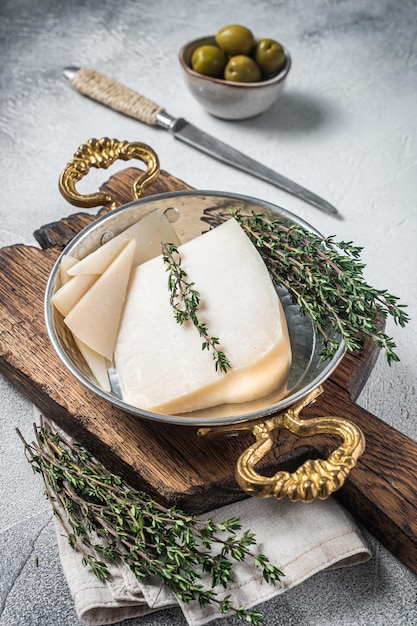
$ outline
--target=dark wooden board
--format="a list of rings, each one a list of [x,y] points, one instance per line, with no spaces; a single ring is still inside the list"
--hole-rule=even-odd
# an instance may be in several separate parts
[[[174,504],[197,513],[244,498],[234,479],[234,467],[239,456],[252,442],[252,436],[247,434],[234,438],[205,439],[198,437],[195,428],[172,426],[142,420],[113,407],[84,388],[65,368],[51,346],[45,328],[43,313],[43,299],[47,279],[59,252],[78,231],[96,218],[94,214],[81,212],[38,229],[34,236],[42,248],[17,244],[0,250],[0,370],[49,417],[88,448],[111,470],[120,474],[134,487],[144,489],[165,504]],[[367,442],[366,450],[337,496],[356,518],[412,569],[417,573],[417,498],[414,481],[417,470],[417,444],[355,404],[378,356],[378,351],[366,342],[358,355],[348,354],[325,385],[324,393],[302,416],[335,415],[350,419],[362,428]],[[280,441],[265,460],[262,470],[266,472],[296,468],[305,458],[328,454],[339,442],[323,436],[299,440],[285,431],[280,433]],[[128,168],[112,177],[103,187],[122,203],[129,201],[131,183],[137,175],[136,168]],[[146,195],[191,188],[163,171],[158,180],[146,190]]]

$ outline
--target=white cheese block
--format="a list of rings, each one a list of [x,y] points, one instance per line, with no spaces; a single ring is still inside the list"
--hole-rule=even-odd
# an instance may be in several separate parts
[[[52,297],[51,300],[52,304],[59,310],[62,315],[66,316],[85,294],[96,281],[98,276],[94,275],[81,275],[79,276],[70,277],[58,290]]]
[[[124,401],[136,407],[162,413],[184,413],[226,403],[246,402],[266,395],[285,384],[292,359],[286,323],[277,294],[263,260],[235,219],[230,219],[226,223],[179,247],[183,268],[201,296],[202,305],[198,313],[199,321],[207,324],[209,335],[219,339],[219,348],[225,353],[233,367],[226,373],[216,371],[211,352],[202,349],[202,339],[191,322],[180,325],[175,321],[168,292],[166,267],[161,256],[153,259],[133,269],[114,354]]]
[[[158,209],[149,214],[91,253],[68,270],[69,275],[94,274],[102,274],[113,261],[129,240],[136,239],[136,249],[133,264],[135,266],[161,254],[161,242],[172,243],[176,245],[180,243],[175,230],[162,211]]]
[[[71,310],[63,320],[74,335],[93,350],[112,361],[113,352],[131,270],[136,246],[135,240],[130,240],[107,269],[96,281],[93,285]]]

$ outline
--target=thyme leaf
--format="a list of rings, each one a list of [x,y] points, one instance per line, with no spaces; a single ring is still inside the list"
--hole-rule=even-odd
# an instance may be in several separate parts
[[[385,333],[378,320],[391,317],[397,325],[404,327],[409,318],[398,298],[384,290],[380,290],[368,285],[363,276],[364,265],[360,259],[362,248],[345,241],[336,242],[334,236],[323,238],[297,224],[290,224],[283,218],[271,219],[261,213],[252,212],[246,214],[239,210],[212,212],[205,220],[213,227],[231,218],[235,218],[260,252],[274,282],[285,287],[295,303],[299,305],[301,312],[310,316],[318,334],[322,337],[322,347],[320,355],[323,360],[330,358],[341,344],[336,335],[342,336],[348,351],[355,352],[361,349],[361,337],[366,337],[383,350],[388,364],[399,361],[394,340]]]
[[[274,584],[285,575],[264,556],[251,550],[256,543],[255,535],[249,531],[241,532],[241,521],[235,517],[218,522],[212,517],[204,521],[173,507],[167,508],[155,501],[146,493],[132,489],[118,476],[111,473],[83,447],[66,439],[42,420],[40,426],[35,428],[35,440],[29,445],[17,428],[18,434],[24,445],[26,456],[34,471],[42,475],[46,494],[71,546],[81,554],[82,565],[90,568],[98,579],[104,581],[110,577],[108,562],[121,562],[128,566],[139,581],[154,575],[172,590],[185,604],[195,600],[201,605],[215,604],[221,614],[232,612],[240,619],[255,626],[260,626],[263,618],[261,612],[233,605],[230,595],[221,600],[217,594],[217,586],[226,589],[233,578],[233,563],[249,559],[265,581]],[[204,575],[208,575],[209,583],[205,584]]]
[[[192,322],[202,338],[202,349],[212,351],[216,371],[226,372],[231,368],[231,364],[223,351],[219,349],[219,338],[209,336],[207,324],[200,321],[197,314],[200,304],[200,295],[193,282],[189,282],[187,274],[182,266],[180,254],[177,247],[171,243],[162,243],[162,255],[168,274],[168,289],[170,293],[170,302],[177,323],[182,324],[188,320]]]

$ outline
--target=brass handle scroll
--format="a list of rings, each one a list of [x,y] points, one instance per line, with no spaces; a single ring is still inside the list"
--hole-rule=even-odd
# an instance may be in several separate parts
[[[63,196],[72,204],[79,207],[88,208],[99,206],[105,206],[112,210],[118,204],[110,195],[100,192],[89,194],[80,194],[76,188],[76,184],[90,171],[91,167],[106,169],[118,159],[126,161],[135,158],[145,163],[147,169],[136,179],[132,186],[132,199],[138,199],[143,195],[143,190],[155,180],[159,174],[159,160],[157,154],[148,145],[138,142],[121,141],[105,137],[100,139],[91,139],[77,149],[72,159],[61,174],[59,181],[59,188]]]
[[[309,501],[326,498],[343,485],[349,473],[365,449],[365,439],[360,429],[353,423],[340,417],[330,416],[307,419],[301,419],[299,413],[323,391],[320,386],[301,401],[287,410],[262,422],[253,422],[239,426],[216,427],[212,429],[200,429],[199,435],[216,436],[220,430],[222,434],[239,430],[250,430],[256,438],[255,443],[245,450],[238,460],[236,468],[236,479],[240,487],[250,495],[260,497],[274,497],[278,499],[286,497],[293,501]],[[281,471],[270,477],[264,476],[256,471],[255,466],[264,457],[274,444],[272,435],[275,430],[284,428],[299,436],[303,437],[325,433],[340,436],[343,440],[342,444],[330,454],[327,459],[309,459],[293,472]]]

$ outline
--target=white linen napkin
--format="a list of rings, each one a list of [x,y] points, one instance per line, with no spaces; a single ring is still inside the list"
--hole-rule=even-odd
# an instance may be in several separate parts
[[[262,581],[260,571],[244,562],[236,564],[234,581],[226,592],[222,587],[218,591],[219,600],[230,593],[234,605],[251,608],[274,597],[299,584],[317,572],[327,569],[352,566],[367,561],[370,557],[370,551],[350,515],[332,498],[325,501],[317,500],[308,504],[286,500],[278,501],[271,499],[261,501],[252,498],[209,512],[220,520],[236,516],[241,519],[243,529],[249,529],[256,534],[258,551],[267,555],[272,563],[279,567],[285,575],[275,586]],[[189,626],[201,626],[221,616],[215,606],[200,607],[197,601],[187,605],[177,599],[165,586],[155,579],[139,582],[127,566],[110,564],[111,579],[100,583],[89,568],[82,567],[80,554],[70,547],[60,525],[56,523],[58,543],[62,566],[74,601],[78,618],[85,623],[94,626],[110,624],[126,619],[145,615],[152,612],[176,605],[180,605]]]
[[[233,605],[251,608],[272,598],[301,583],[319,571],[351,566],[367,561],[372,555],[351,515],[333,498],[306,503],[283,500],[249,498],[240,502],[228,505],[200,517],[214,516],[219,521],[238,516],[242,523],[242,530],[248,529],[255,533],[257,542],[252,551],[266,554],[271,563],[283,571],[284,577],[274,585],[262,581],[261,570],[256,569],[248,560],[234,566],[234,580],[227,589],[219,588],[216,595],[220,600],[230,593]],[[92,626],[102,626],[145,615],[165,608],[179,605],[189,626],[199,626],[221,617],[216,606],[200,607],[198,600],[187,605],[181,601],[159,580],[152,578],[139,582],[125,564],[108,564],[111,577],[103,582],[99,581],[89,568],[82,565],[80,553],[70,546],[60,524],[56,522],[57,539],[62,566],[80,621]],[[40,416],[35,407],[35,416]]]

